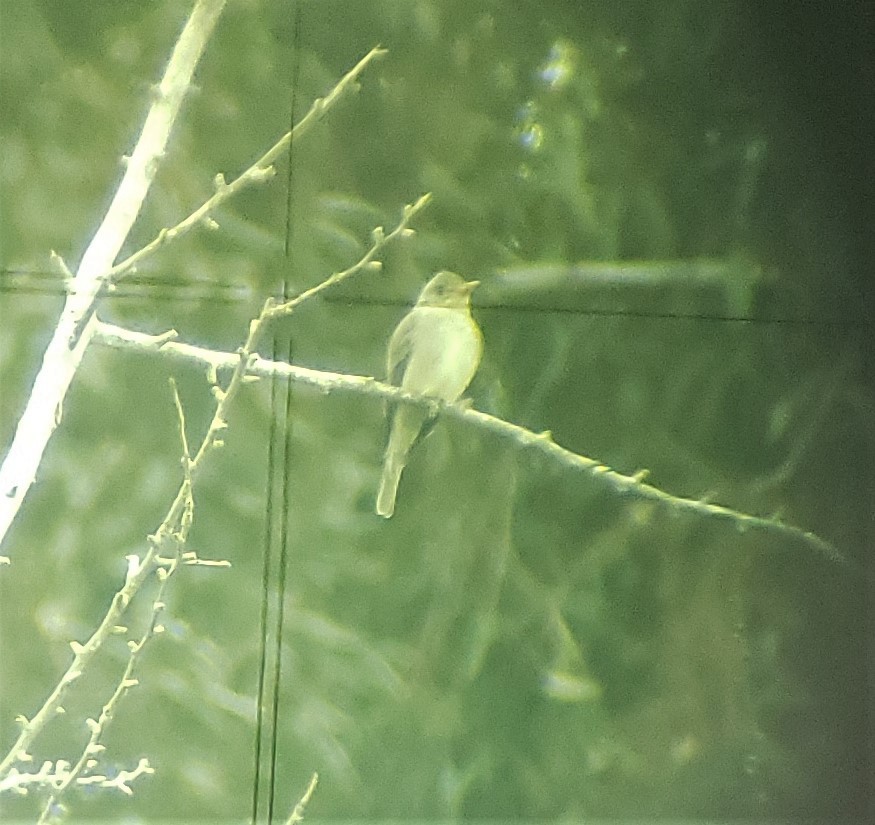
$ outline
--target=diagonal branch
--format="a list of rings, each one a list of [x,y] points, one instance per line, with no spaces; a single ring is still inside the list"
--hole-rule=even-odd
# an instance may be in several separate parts
[[[661,504],[675,512],[686,512],[703,517],[720,519],[733,524],[738,531],[759,530],[782,536],[810,547],[834,561],[845,561],[844,557],[833,544],[814,533],[780,521],[741,512],[704,500],[677,496],[645,483],[646,471],[627,475],[612,469],[594,459],[575,453],[554,442],[551,432],[535,433],[523,427],[462,405],[437,402],[432,398],[402,392],[399,388],[379,382],[372,377],[321,371],[256,357],[252,360],[247,374],[263,377],[284,377],[291,381],[316,388],[322,393],[344,392],[421,405],[489,432],[512,442],[520,449],[535,450],[551,461],[575,472],[583,472],[621,496]],[[97,330],[96,341],[107,346],[152,351],[171,358],[204,365],[210,373],[234,368],[239,360],[239,354],[206,349],[174,340],[170,334],[152,336],[101,322]]]
[[[135,268],[138,263],[168,243],[180,237],[202,222],[207,221],[212,213],[227,200],[249,186],[264,182],[275,174],[273,164],[285,151],[292,142],[301,138],[347,93],[354,88],[356,80],[372,60],[386,54],[386,50],[376,46],[362,58],[336,85],[326,97],[316,99],[304,117],[253,164],[230,183],[226,182],[221,174],[216,176],[215,182],[216,190],[212,196],[183,220],[171,228],[161,230],[151,242],[113,267],[108,276],[113,281]]]

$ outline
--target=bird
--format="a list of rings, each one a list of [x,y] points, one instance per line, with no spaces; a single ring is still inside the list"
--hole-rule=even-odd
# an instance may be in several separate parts
[[[390,338],[387,354],[387,380],[407,392],[431,397],[446,402],[456,401],[468,386],[477,370],[482,356],[483,346],[482,332],[471,314],[470,296],[480,281],[467,281],[453,271],[439,271],[423,288],[413,309],[401,321]],[[396,406],[385,453],[380,485],[376,500],[375,513],[388,519],[393,515],[399,482],[410,451],[424,427],[430,423],[435,415],[422,407],[401,403]]]

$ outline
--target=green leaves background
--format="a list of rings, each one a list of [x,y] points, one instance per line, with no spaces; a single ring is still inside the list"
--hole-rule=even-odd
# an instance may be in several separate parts
[[[386,524],[372,514],[385,426],[375,401],[293,390],[287,428],[264,382],[240,398],[221,454],[197,486],[193,546],[203,556],[230,559],[231,570],[183,570],[174,583],[168,621],[108,738],[109,770],[147,755],[158,773],[137,785],[134,798],[72,794],[73,817],[244,819],[250,807],[267,489],[285,483],[288,565],[278,746],[278,810],[290,808],[314,769],[322,779],[307,813],[314,818],[839,817],[866,811],[864,566],[871,543],[873,443],[856,271],[853,202],[836,165],[826,104],[799,94],[797,56],[742,4],[677,2],[646,9],[637,3],[372,2],[260,3],[230,3],[129,249],[134,250],[208,198],[214,174],[237,175],[377,42],[390,52],[362,78],[361,88],[298,146],[270,186],[248,191],[215,216],[220,229],[198,231],[154,258],[103,305],[103,318],[224,350],[238,346],[266,293],[297,292],[357,259],[375,225],[393,226],[403,205],[429,190],[434,197],[413,238],[388,250],[383,273],[364,275],[278,324],[272,353],[306,366],[380,376],[389,334],[430,272],[446,267],[483,281],[474,305],[486,339],[485,363],[471,391],[474,404],[628,473],[647,467],[656,486],[799,524],[835,542],[852,561],[839,567],[802,548],[630,501],[455,422],[442,421],[418,450],[403,479],[396,517]],[[47,270],[51,248],[75,264],[105,208],[187,8],[177,3],[2,3],[3,178],[0,187],[0,440],[7,445],[61,301],[59,277]],[[179,483],[179,448],[167,375],[178,379],[193,440],[207,423],[212,401],[203,374],[149,357],[94,348],[85,359],[39,480],[5,549],[15,564],[2,575],[2,735],[11,742],[15,713],[32,713],[66,665],[69,639],[88,635],[123,578],[126,554],[140,551]],[[121,638],[34,753],[36,760],[68,756],[121,666]],[[269,447],[288,438],[288,462],[269,469]],[[33,810],[25,800],[5,803],[10,818]],[[580,262],[619,262],[597,277]]]

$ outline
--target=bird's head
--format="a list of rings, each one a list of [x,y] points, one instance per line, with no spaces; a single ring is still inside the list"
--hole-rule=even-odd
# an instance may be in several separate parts
[[[479,281],[466,281],[458,274],[448,271],[440,271],[424,286],[417,303],[418,306],[432,306],[464,309],[469,305],[470,297],[473,290],[479,285]]]

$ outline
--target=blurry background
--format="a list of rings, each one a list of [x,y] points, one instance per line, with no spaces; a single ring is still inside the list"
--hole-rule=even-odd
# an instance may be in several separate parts
[[[442,420],[410,460],[391,522],[372,514],[386,428],[377,401],[294,389],[288,420],[265,381],[246,390],[232,415],[225,448],[199,481],[192,546],[204,557],[230,559],[231,570],[183,569],[173,582],[166,634],[147,651],[140,679],[109,730],[104,770],[128,768],[146,755],[158,772],[137,782],[134,795],[71,792],[72,818],[244,820],[250,810],[267,492],[269,447],[287,439],[288,570],[282,654],[277,806],[287,811],[315,769],[322,775],[309,818],[862,818],[872,807],[868,677],[873,479],[870,215],[862,207],[870,182],[871,76],[861,58],[868,35],[850,5],[731,2],[499,2],[480,0],[271,3],[229,2],[128,251],[178,221],[210,195],[214,174],[239,175],[376,43],[390,51],[263,187],[246,192],[216,214],[219,231],[198,230],[152,259],[102,307],[102,318],[153,333],[175,327],[184,342],[235,349],[266,295],[299,292],[361,256],[375,225],[394,226],[404,205],[428,190],[435,196],[411,239],[387,249],[383,273],[362,275],[278,324],[269,348],[306,366],[382,377],[386,340],[427,277],[441,267],[481,279],[474,310],[486,337],[484,364],[470,391],[474,404],[629,474],[645,467],[654,486],[765,516],[775,515],[834,542],[851,561],[841,566],[786,540],[618,498],[601,485],[459,423]],[[0,444],[5,452],[63,300],[50,249],[75,267],[109,201],[189,5],[176,2],[35,2],[0,1],[0,266]],[[0,577],[0,743],[13,742],[16,714],[33,714],[67,665],[70,640],[89,636],[124,577],[126,554],[141,552],[180,483],[178,435],[167,375],[179,381],[192,441],[200,436],[213,408],[203,371],[97,346],[86,357],[37,481],[3,550],[14,562]],[[85,718],[100,711],[127,652],[119,636],[33,751],[35,760],[76,756]],[[4,818],[33,818],[35,800],[5,800]]]

